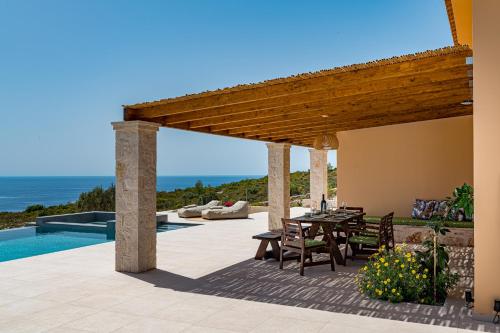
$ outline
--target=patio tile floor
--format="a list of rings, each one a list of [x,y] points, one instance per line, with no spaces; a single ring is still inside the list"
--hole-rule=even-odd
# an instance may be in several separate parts
[[[305,277],[299,277],[296,262],[288,262],[281,272],[276,261],[256,261],[252,259],[258,244],[251,236],[266,229],[266,213],[256,213],[248,220],[219,221],[203,223],[199,226],[158,234],[158,269],[142,274],[122,274],[114,271],[114,243],[109,243],[1,263],[0,268],[0,332],[272,332],[357,332],[362,331],[387,332],[467,332],[461,329],[500,331],[493,325],[471,320],[461,301],[451,299],[443,308],[411,304],[391,304],[370,300],[359,295],[352,280],[361,263],[351,264],[347,267],[337,266],[337,272],[330,272],[327,266],[306,268]],[[170,221],[183,221],[174,214],[170,214]],[[300,214],[301,208],[294,208],[291,215]]]

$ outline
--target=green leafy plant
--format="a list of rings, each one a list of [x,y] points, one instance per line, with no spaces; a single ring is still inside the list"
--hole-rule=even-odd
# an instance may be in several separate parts
[[[393,251],[389,251],[382,247],[379,252],[371,256],[367,264],[361,268],[356,280],[360,292],[372,298],[397,302],[406,301],[410,302],[417,301],[423,301],[422,297],[429,288],[429,269],[422,266],[413,253],[404,246],[397,245]]]
[[[427,290],[423,297],[426,304],[442,304],[446,299],[449,290],[455,286],[458,283],[459,275],[451,272],[449,266],[449,254],[445,246],[439,242],[440,235],[446,235],[450,230],[444,227],[442,219],[428,222],[428,226],[432,231],[432,238],[424,240],[422,243],[424,250],[416,252],[418,261],[422,267],[432,272],[430,279],[432,288]]]
[[[473,188],[471,185],[464,183],[461,187],[457,187],[453,192],[452,196],[449,200],[450,204],[451,212],[455,211],[462,212],[465,216],[465,220],[473,220],[474,210],[474,197]]]

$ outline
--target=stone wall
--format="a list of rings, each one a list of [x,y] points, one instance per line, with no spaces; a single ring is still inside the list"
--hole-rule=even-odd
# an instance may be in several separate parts
[[[395,243],[413,243],[420,244],[425,238],[430,237],[430,231],[428,227],[418,226],[398,225],[394,225]],[[448,246],[469,247],[474,247],[474,233],[473,228],[449,228],[450,232],[446,235],[441,237],[440,239],[442,243]]]

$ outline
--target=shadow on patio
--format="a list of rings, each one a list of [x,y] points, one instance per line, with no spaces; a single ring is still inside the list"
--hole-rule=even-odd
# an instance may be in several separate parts
[[[202,294],[250,301],[261,302],[350,314],[450,327],[462,328],[494,332],[500,332],[497,326],[488,323],[471,320],[471,311],[465,308],[462,300],[449,298],[445,306],[441,307],[406,303],[394,304],[369,299],[359,294],[354,281],[358,269],[362,265],[362,261],[350,262],[347,267],[336,265],[337,272],[331,272],[328,265],[306,268],[305,276],[301,277],[298,273],[298,264],[292,261],[286,262],[284,271],[278,270],[278,264],[275,260],[259,261],[249,259],[197,279],[188,278],[162,270],[154,270],[143,274],[131,276],[153,284],[157,287],[172,289],[177,291]]]

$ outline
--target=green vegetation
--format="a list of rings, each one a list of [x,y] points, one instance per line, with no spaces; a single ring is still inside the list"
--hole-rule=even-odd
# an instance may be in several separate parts
[[[157,210],[165,210],[176,209],[188,204],[202,204],[215,199],[223,202],[230,201],[246,200],[255,205],[264,205],[267,200],[267,176],[256,179],[248,179],[214,187],[210,186],[204,186],[200,180],[193,187],[166,192],[162,191],[157,193]],[[113,184],[108,188],[96,187],[91,191],[82,193],[76,202],[61,205],[46,207],[39,205],[28,206],[23,212],[0,212],[0,229],[19,227],[24,226],[27,222],[34,221],[37,216],[57,215],[91,210],[114,211],[115,207],[115,188]],[[307,194],[309,190],[309,171],[300,171],[291,173],[290,180],[291,196],[302,196]],[[336,186],[336,170],[329,165],[329,187],[331,196]]]
[[[425,220],[420,220],[409,217],[393,217],[393,225],[399,225],[422,226],[427,226],[429,221]],[[455,221],[447,220],[443,222],[445,227],[458,228],[473,228],[474,226],[473,222],[461,221]],[[380,217],[374,216],[366,216],[364,220],[371,222],[376,222],[380,221]]]
[[[474,200],[473,187],[465,183],[461,187],[457,187],[454,191],[451,198],[448,198],[451,207],[450,214],[457,211],[464,216],[466,220],[470,221],[473,220],[474,210]]]

